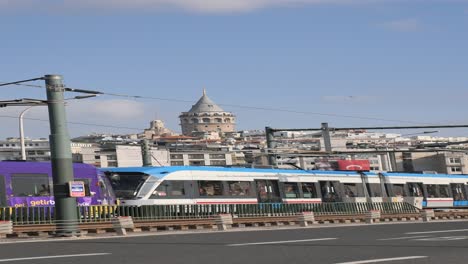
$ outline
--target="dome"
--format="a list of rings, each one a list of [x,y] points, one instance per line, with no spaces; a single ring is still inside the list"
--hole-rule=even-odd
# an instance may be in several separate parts
[[[224,110],[211,100],[206,94],[206,90],[204,88],[202,97],[200,98],[196,104],[192,106],[192,107],[189,111],[189,113],[194,113],[213,112],[224,112]]]

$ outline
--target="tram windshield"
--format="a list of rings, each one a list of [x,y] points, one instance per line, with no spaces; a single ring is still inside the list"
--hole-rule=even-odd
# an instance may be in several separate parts
[[[115,193],[116,198],[125,199],[131,199],[135,198],[144,182],[148,179],[149,176],[145,174],[125,173],[108,173],[107,176]]]

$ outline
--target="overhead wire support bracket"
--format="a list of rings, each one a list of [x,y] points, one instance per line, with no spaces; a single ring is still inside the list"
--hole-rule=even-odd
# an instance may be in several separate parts
[[[40,78],[36,78],[24,80],[12,82],[6,83],[1,83],[0,86],[14,85],[26,82],[41,80],[44,80],[44,77],[38,77]]]
[[[64,88],[65,91],[72,92],[84,93],[91,94],[104,94],[103,92],[90,90],[78,89],[66,87],[67,88]]]
[[[28,106],[39,105],[43,105],[47,104],[47,101],[43,100],[35,99],[21,98],[23,99],[18,99],[10,100],[0,101],[0,107],[15,106]]]

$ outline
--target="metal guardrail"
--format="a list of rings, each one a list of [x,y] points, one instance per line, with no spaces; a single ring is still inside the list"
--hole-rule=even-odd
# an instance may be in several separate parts
[[[116,213],[121,216],[131,216],[135,219],[173,219],[196,218],[209,218],[221,214],[231,214],[235,217],[254,217],[277,216],[292,216],[302,212],[314,212],[315,215],[335,215],[364,214],[371,210],[378,210],[384,213],[390,214],[399,213],[416,213],[420,210],[407,203],[332,203],[298,204],[283,204],[279,203],[257,204],[223,204],[201,205],[171,205],[133,206],[121,206],[116,209]]]
[[[357,223],[368,222],[369,216],[365,214],[349,215],[322,215],[306,219],[301,214],[296,215],[259,217],[245,217],[229,218],[233,221],[225,224],[234,227],[246,227],[294,225],[307,226],[309,222],[312,224],[321,223],[325,224],[330,223]],[[220,229],[215,217],[210,218],[182,219],[167,219],[139,220],[135,221],[133,227],[125,227],[125,232],[156,231],[187,230],[194,229],[212,229],[225,230],[224,226]],[[4,236],[11,237],[31,237],[56,235],[60,230],[59,226],[55,224],[36,224],[34,225],[17,225],[13,226],[13,234]],[[115,225],[112,221],[103,222],[82,222],[77,225],[80,233],[76,235],[85,235],[88,233],[97,233],[117,232]],[[424,212],[415,213],[381,214],[379,218],[372,219],[377,222],[412,221],[429,221],[424,219]],[[468,211],[460,212],[435,212],[435,216],[430,218],[435,220],[439,219],[468,219]]]
[[[234,218],[251,217],[292,216],[302,212],[314,212],[315,216],[328,215],[354,215],[365,214],[370,210],[379,210],[383,214],[416,213],[420,211],[417,208],[407,203],[400,202],[394,203],[333,203],[299,204],[266,203],[264,204],[228,204],[190,205],[157,205],[135,206],[118,206],[114,205],[104,206],[96,206],[78,207],[79,223],[86,223],[107,222],[118,216],[130,216],[136,220],[157,220],[190,219],[212,218],[220,214],[231,214]],[[0,221],[12,221],[14,225],[49,224],[54,224],[54,207],[21,207],[15,208],[10,207],[6,208],[0,208]]]

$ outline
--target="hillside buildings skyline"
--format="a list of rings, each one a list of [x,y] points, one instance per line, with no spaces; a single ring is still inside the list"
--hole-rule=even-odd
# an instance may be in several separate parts
[[[237,118],[235,113],[225,111],[208,96],[204,88],[203,94],[188,112],[181,112],[179,119],[183,134],[176,133],[165,127],[163,120],[151,120],[147,129],[135,134],[95,134],[79,136],[72,139],[71,146],[74,162],[88,163],[100,167],[142,166],[141,139],[149,139],[153,166],[273,166],[269,163],[268,156],[275,155],[275,166],[282,168],[292,168],[292,165],[307,169],[339,169],[336,165],[341,160],[364,160],[368,162],[370,171],[429,171],[452,174],[468,173],[468,156],[465,152],[468,137],[436,137],[425,135],[428,131],[410,134],[412,137],[396,133],[380,133],[361,130],[337,131],[330,132],[332,152],[326,153],[324,138],[321,131],[281,131],[274,134],[275,148],[270,150],[267,146],[265,131],[259,130],[236,131]],[[45,161],[50,160],[49,140],[43,138],[37,139],[26,138],[26,152],[28,160]],[[19,138],[11,137],[0,142],[0,160],[21,160]]]

